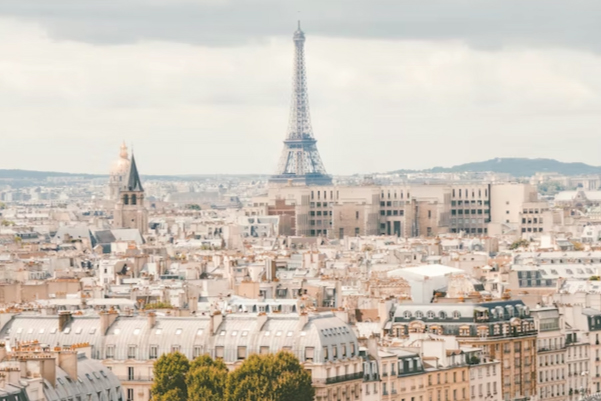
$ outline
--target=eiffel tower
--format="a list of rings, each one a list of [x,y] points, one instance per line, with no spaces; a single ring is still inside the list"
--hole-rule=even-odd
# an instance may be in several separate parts
[[[297,185],[332,185],[332,178],[327,173],[317,149],[311,126],[308,98],[304,53],[305,34],[301,29],[299,20],[298,29],[294,32],[293,39],[295,46],[293,88],[288,133],[286,138],[276,174],[270,177],[269,182],[275,184],[281,184],[291,182]]]

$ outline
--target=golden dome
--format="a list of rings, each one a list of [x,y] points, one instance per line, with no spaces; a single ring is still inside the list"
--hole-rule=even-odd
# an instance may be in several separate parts
[[[128,157],[128,153],[127,146],[123,142],[120,148],[120,158],[113,163],[110,172],[111,175],[123,175],[128,173],[130,166],[130,161]]]

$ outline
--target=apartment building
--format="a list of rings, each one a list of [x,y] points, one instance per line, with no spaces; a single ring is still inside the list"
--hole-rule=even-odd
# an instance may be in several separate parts
[[[426,389],[424,385],[425,372],[421,357],[418,353],[392,348],[379,349],[380,359],[380,368],[382,384],[381,395],[380,399],[384,401],[425,401]]]
[[[488,234],[488,224],[490,221],[490,198],[491,184],[466,185],[454,184],[451,187],[451,207],[450,232],[456,233],[463,232],[470,234]]]
[[[529,184],[515,183],[503,183],[490,186],[490,217],[489,234],[494,235],[531,235],[548,231],[552,228],[553,216],[546,201],[539,201],[537,189]]]
[[[564,329],[565,323],[557,308],[553,307],[534,308],[531,313],[534,318],[536,329],[538,330],[537,349],[537,388],[539,399],[558,400],[565,400],[569,391],[567,384],[568,375],[566,362],[567,352]]]
[[[502,396],[501,365],[499,361],[480,356],[469,365],[470,379],[469,377],[470,387],[470,394],[471,400],[478,401],[502,401]]]
[[[546,202],[539,201],[536,189],[528,184],[485,184],[454,183],[450,184],[381,186],[370,185],[358,186],[315,186],[311,187],[291,186],[270,187],[267,197],[268,214],[281,216],[280,234],[341,238],[345,236],[394,235],[402,237],[423,236],[430,237],[449,232],[454,233],[463,232],[470,235],[507,234],[538,234],[549,230],[552,225],[552,215]]]
[[[481,349],[484,357],[501,361],[502,389],[503,400],[515,400],[528,399],[536,394],[536,345],[537,334],[530,310],[521,300],[506,300],[496,302],[486,302],[475,304],[454,303],[428,304],[400,304],[395,306],[388,334],[399,337],[406,337],[413,333],[430,333],[445,336],[456,336],[460,345]]]
[[[37,340],[45,344],[58,344],[65,348],[81,342],[90,343],[92,358],[99,360],[112,371],[121,382],[127,401],[145,401],[149,399],[153,376],[153,363],[163,353],[178,351],[192,359],[204,354],[223,359],[230,369],[236,369],[248,355],[271,353],[285,350],[295,354],[311,374],[316,392],[315,399],[319,401],[359,398],[363,377],[363,361],[359,354],[359,346],[353,330],[344,322],[330,313],[315,314],[293,313],[279,313],[268,310],[259,314],[239,313],[222,314],[217,312],[209,316],[159,317],[152,313],[142,316],[123,316],[113,312],[102,312],[98,315],[72,315],[68,313],[45,316],[28,314],[4,315],[2,321],[7,323],[0,329],[0,335],[19,341],[30,341]]]

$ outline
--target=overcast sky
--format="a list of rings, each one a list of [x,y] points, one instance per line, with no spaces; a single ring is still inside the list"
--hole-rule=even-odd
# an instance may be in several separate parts
[[[497,157],[543,157],[601,165],[601,1],[469,0],[368,1],[364,0],[3,0],[0,9],[0,167],[105,174],[116,157],[122,140],[134,145],[139,169],[144,174],[267,173],[274,172],[286,133],[291,87],[293,47],[292,34],[300,17],[306,36],[306,59],[313,128],[326,169],[333,175],[447,166]]]

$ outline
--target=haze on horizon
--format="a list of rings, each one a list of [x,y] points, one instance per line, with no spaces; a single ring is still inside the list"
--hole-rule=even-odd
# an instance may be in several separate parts
[[[325,167],[332,175],[448,166],[498,157],[538,157],[600,165],[601,127],[601,2],[590,0],[573,3],[563,1],[473,0],[384,0],[367,4],[359,0],[309,0],[289,2],[278,0],[132,0],[121,2],[94,0],[5,0],[0,10],[0,109],[3,126],[0,168],[106,174],[123,140],[134,145],[137,161],[143,175],[269,173],[274,172],[286,133],[290,104],[293,48],[292,35],[299,17],[307,37],[306,56],[312,124]]]

